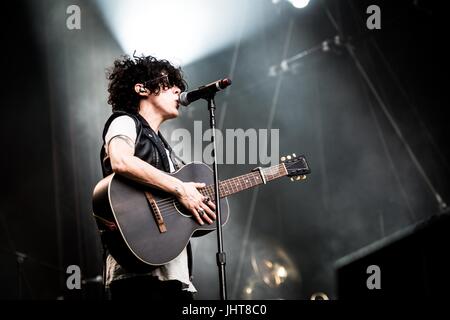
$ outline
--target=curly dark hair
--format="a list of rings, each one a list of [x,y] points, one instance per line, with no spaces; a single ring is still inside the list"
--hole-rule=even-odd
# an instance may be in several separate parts
[[[184,92],[188,86],[183,78],[182,70],[173,66],[168,60],[159,60],[152,56],[131,57],[126,55],[114,61],[114,66],[108,70],[107,79],[109,80],[108,91],[109,93],[108,102],[112,107],[112,111],[123,111],[134,114],[138,113],[139,109],[139,101],[143,98],[135,92],[134,87],[136,83],[141,83],[153,94],[158,95],[162,87],[166,89],[176,85]]]

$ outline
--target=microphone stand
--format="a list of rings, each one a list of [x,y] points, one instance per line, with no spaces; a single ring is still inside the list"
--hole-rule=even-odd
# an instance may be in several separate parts
[[[214,99],[215,95],[215,91],[205,98],[208,102],[208,107],[210,118],[210,127],[212,130],[211,141],[213,144],[213,149],[212,153],[214,162],[213,163],[214,187],[215,193],[216,214],[217,234],[217,239],[218,251],[216,254],[216,260],[218,268],[219,274],[220,296],[220,300],[227,300],[226,275],[225,271],[226,259],[226,254],[223,248],[222,222],[221,212],[219,184],[218,171],[216,151],[215,120],[215,111],[216,107]]]
[[[15,253],[16,257],[17,275],[17,291],[18,299],[21,300],[23,299],[23,286],[22,282],[23,274],[23,264],[26,259],[27,259],[27,255],[23,253],[16,251]]]

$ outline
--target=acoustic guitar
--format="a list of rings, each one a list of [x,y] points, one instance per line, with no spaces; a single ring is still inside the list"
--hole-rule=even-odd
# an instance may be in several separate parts
[[[112,256],[123,266],[129,270],[143,271],[156,266],[168,263],[179,255],[192,237],[202,236],[216,229],[216,223],[200,225],[191,214],[175,197],[158,189],[140,184],[114,173],[99,181],[93,192],[93,213],[103,240]],[[283,157],[280,164],[265,168],[256,168],[250,173],[219,182],[219,189],[221,205],[221,225],[225,224],[229,217],[229,208],[227,197],[238,192],[263,184],[284,176],[291,177],[292,180],[303,180],[311,171],[304,156],[298,156],[294,155]],[[170,175],[186,182],[192,181],[205,183],[206,187],[199,189],[200,193],[210,198],[214,203],[215,198],[212,169],[206,164],[199,162],[191,162]]]

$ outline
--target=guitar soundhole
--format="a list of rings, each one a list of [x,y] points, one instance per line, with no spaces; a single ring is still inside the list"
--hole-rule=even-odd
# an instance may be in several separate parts
[[[187,217],[188,218],[192,217],[192,215],[182,204],[175,200],[173,200],[174,206],[177,211],[183,216]]]

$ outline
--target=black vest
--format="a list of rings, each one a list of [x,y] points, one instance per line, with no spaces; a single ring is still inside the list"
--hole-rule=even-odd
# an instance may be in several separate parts
[[[131,114],[121,111],[117,111],[112,114],[106,122],[104,128],[102,136],[103,140],[103,144],[100,152],[103,176],[103,178],[113,173],[111,166],[110,159],[106,154],[104,146],[105,144],[105,137],[111,123],[115,119],[120,116],[126,115],[131,117],[134,121],[136,125],[136,131],[137,135],[135,145],[135,156],[148,163],[160,170],[167,172],[170,172],[169,160],[165,149],[167,148],[176,171],[180,166],[174,156],[171,147],[160,133],[156,134],[145,119],[140,114]],[[190,241],[187,246],[189,272],[192,277],[192,251]]]
[[[179,168],[178,163],[172,153],[172,149],[164,138],[160,133],[156,134],[145,119],[141,115],[137,114],[135,115],[119,111],[121,112],[114,112],[109,118],[105,124],[102,137],[103,137],[103,146],[105,143],[105,137],[111,122],[119,116],[128,115],[135,121],[137,134],[135,146],[135,156],[147,162],[158,169],[166,172],[170,172],[169,160],[166,153],[165,148],[169,149],[169,154],[176,170]],[[110,175],[113,172],[111,166],[110,160],[102,146],[101,153],[101,158],[103,177]]]

